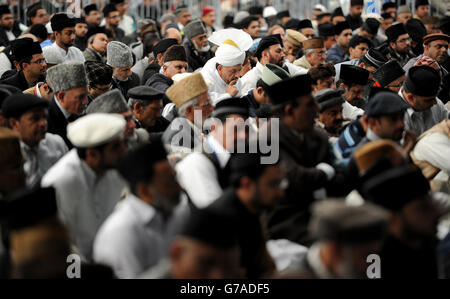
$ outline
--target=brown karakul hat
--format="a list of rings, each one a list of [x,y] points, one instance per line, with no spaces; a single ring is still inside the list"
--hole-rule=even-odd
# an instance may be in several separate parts
[[[20,145],[20,135],[12,130],[4,127],[0,127],[0,170],[2,170],[5,165],[9,163],[13,163],[19,160],[19,161],[23,159],[22,152]]]
[[[185,49],[183,46],[179,45],[171,45],[166,51],[163,57],[163,59],[164,63],[177,60],[178,61],[183,61],[187,62],[187,58],[186,54]]]
[[[166,94],[169,99],[179,108],[180,107],[187,102],[200,95],[208,91],[208,87],[201,73],[197,72],[186,77],[175,83],[167,89]]]
[[[423,44],[426,45],[431,42],[437,40],[444,40],[448,42],[450,42],[450,36],[446,34],[440,33],[432,33],[434,34],[429,34],[423,37]]]
[[[305,49],[311,49],[324,48],[324,42],[322,38],[312,38],[314,39],[309,39],[305,41],[302,42],[304,50]]]
[[[393,152],[402,152],[401,148],[393,141],[385,139],[381,139],[383,140],[374,141],[366,144],[359,149],[354,153],[354,158],[360,173],[364,172],[374,165],[377,161],[384,157],[388,157],[392,155]]]

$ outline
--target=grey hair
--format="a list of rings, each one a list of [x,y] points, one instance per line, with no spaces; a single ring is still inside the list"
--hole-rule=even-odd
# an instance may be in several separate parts
[[[306,49],[305,51],[305,55],[308,53],[314,53],[314,49]]]
[[[136,103],[140,103],[143,107],[145,109],[149,103],[148,101],[144,101],[139,99],[135,99],[130,97],[128,101],[128,107],[132,110],[133,110]]]
[[[192,99],[183,104],[179,109],[178,107],[178,115],[182,117],[186,117],[186,108],[189,106],[194,106],[198,104],[198,100],[196,97]]]

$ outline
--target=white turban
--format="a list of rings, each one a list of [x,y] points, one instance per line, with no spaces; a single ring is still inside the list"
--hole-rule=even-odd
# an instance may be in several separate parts
[[[245,51],[240,50],[236,45],[229,44],[225,43],[220,46],[217,50],[215,54],[217,61],[220,65],[227,66],[229,66],[242,65],[245,59]]]

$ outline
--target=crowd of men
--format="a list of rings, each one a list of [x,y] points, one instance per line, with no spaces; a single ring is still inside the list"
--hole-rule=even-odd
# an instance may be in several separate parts
[[[363,14],[364,0],[352,0],[348,14],[338,7],[331,11],[322,5],[314,6],[312,20],[291,18],[289,11],[276,11],[274,7],[252,6],[224,18],[223,28],[217,28],[214,8],[205,7],[197,13],[182,5],[156,19],[135,20],[128,15],[126,0],[112,0],[103,7],[88,4],[79,19],[62,12],[50,15],[39,1],[26,9],[27,24],[14,16],[9,5],[0,5],[0,237],[0,276],[7,278],[67,278],[68,255],[79,256],[82,278],[403,278],[408,277],[449,278],[450,236],[450,119],[450,17],[430,17],[428,0],[415,0],[414,15],[408,6],[385,2],[381,14]],[[376,254],[381,262],[373,276],[369,276],[367,259]]]

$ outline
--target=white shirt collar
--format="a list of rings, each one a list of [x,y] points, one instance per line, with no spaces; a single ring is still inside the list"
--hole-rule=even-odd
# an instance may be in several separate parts
[[[230,154],[215,138],[210,135],[207,138],[207,143],[215,155],[219,162],[221,168],[224,168],[228,162],[230,158]]]
[[[154,219],[157,214],[157,210],[151,205],[148,204],[144,202],[133,194],[129,193],[125,199],[129,204],[139,218],[144,224],[148,224],[149,223]]]
[[[62,106],[59,102],[57,98],[56,97],[54,98],[57,105],[63,114],[66,119],[67,120],[71,115],[71,113],[70,113],[62,107]]]
[[[403,87],[399,89],[398,95],[406,102],[409,106],[409,104],[404,97],[402,91],[403,91]],[[407,110],[408,116],[411,117],[415,112],[413,108],[411,107],[410,106]]]

